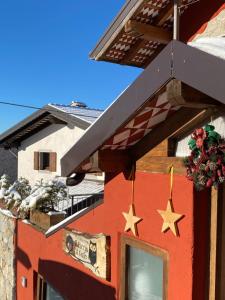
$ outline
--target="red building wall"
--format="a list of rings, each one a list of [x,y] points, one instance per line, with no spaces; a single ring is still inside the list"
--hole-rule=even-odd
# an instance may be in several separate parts
[[[122,174],[108,180],[105,189],[105,196],[104,203],[71,224],[67,227],[77,230],[94,234],[103,233],[111,236],[111,282],[107,282],[97,278],[88,270],[63,252],[62,247],[63,229],[48,238],[30,226],[20,221],[18,223],[17,256],[17,300],[33,300],[33,270],[42,274],[47,281],[67,299],[72,300],[109,300],[118,299],[119,268],[120,264],[119,252],[120,244],[119,239],[121,234],[130,234],[124,232],[125,220],[122,213],[128,211],[131,200],[131,182],[125,180]],[[175,176],[174,186],[173,201],[175,212],[186,215],[179,223],[180,237],[175,237],[171,231],[161,234],[162,220],[156,209],[165,210],[169,195],[169,175],[140,173],[138,171],[135,182],[135,201],[136,215],[144,219],[138,225],[139,239],[168,251],[169,257],[169,265],[168,300],[189,300],[193,299],[200,300],[205,298],[207,260],[208,224],[208,203],[205,194],[198,194],[195,202],[192,184],[183,176]],[[28,282],[27,289],[21,286],[21,276],[26,276]],[[192,281],[197,278],[197,285]]]

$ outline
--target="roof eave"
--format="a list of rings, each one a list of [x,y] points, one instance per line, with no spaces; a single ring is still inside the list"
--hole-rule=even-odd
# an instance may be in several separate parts
[[[46,106],[45,105],[42,109],[37,111],[33,113],[29,116],[18,123],[4,132],[0,135],[0,143],[16,132],[17,132],[22,128],[31,122],[47,112]]]
[[[97,60],[98,60],[107,49],[110,45],[113,40],[115,39],[118,34],[123,28],[124,26],[133,14],[137,9],[144,1],[145,0],[131,0],[126,2],[118,14],[100,39],[96,46],[91,52],[89,55],[90,59]]]
[[[8,143],[7,142],[7,140],[11,138],[13,135],[17,134],[25,128],[28,128],[30,124],[43,116],[43,118],[47,115],[52,115],[53,117],[73,126],[76,126],[84,130],[85,130],[92,124],[88,122],[75,116],[73,116],[64,112],[62,112],[50,105],[45,105],[44,107],[33,113],[29,116],[6,131],[0,135],[0,144]],[[26,137],[20,139],[22,140],[26,139]]]

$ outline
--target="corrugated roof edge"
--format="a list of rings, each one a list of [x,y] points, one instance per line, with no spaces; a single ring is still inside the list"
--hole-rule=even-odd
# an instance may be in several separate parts
[[[57,106],[57,105],[50,104],[47,106],[49,106],[59,111],[60,112],[64,113],[80,120],[89,124],[93,124],[95,121],[99,116],[95,116],[91,115],[80,114],[76,112],[67,112],[62,109],[58,107]],[[80,110],[80,112],[87,110],[88,110],[85,106],[85,108],[66,106],[60,105],[63,107],[72,109],[76,110]],[[104,111],[96,110],[92,109],[94,110],[89,109],[90,112],[102,112]],[[89,120],[87,120],[87,118],[96,119],[93,122]],[[59,104],[58,106],[60,106]]]
[[[82,110],[84,110],[82,109],[89,110],[102,112],[105,110],[101,109],[86,107],[75,107],[74,108]],[[50,105],[53,106],[57,106],[68,107],[73,108],[73,107],[73,106],[62,104],[52,103],[48,103],[49,107]]]

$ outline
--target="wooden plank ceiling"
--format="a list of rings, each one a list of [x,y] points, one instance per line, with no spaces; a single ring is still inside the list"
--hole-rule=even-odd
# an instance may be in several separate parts
[[[65,122],[58,119],[48,113],[45,113],[40,117],[34,120],[18,130],[18,131],[13,133],[12,135],[1,141],[1,147],[8,149],[8,148],[19,147],[21,142],[22,141],[36,133],[43,129],[52,124],[66,124]]]
[[[115,63],[145,68],[163,48],[168,43],[172,40],[173,16],[173,0],[145,0],[138,8],[119,33],[110,44],[97,59],[110,62]],[[196,2],[196,0],[181,0],[180,7],[180,15],[190,6],[186,5]]]

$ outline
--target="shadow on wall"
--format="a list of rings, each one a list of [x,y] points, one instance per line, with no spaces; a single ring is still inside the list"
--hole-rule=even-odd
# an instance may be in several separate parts
[[[72,267],[55,261],[43,260],[39,259],[38,271],[44,278],[50,284],[67,300],[82,300],[86,299],[97,300],[116,300],[114,288],[105,284],[90,276]]]
[[[193,292],[192,299],[208,299],[208,291],[207,287],[209,286],[208,282],[209,274],[209,262],[210,240],[210,223],[211,199],[211,195],[210,188],[199,192],[194,189],[194,243],[195,246],[193,250],[193,269],[194,274],[193,283]]]
[[[26,269],[30,269],[31,267],[31,262],[28,256],[21,248],[17,247],[16,250],[16,258]]]

